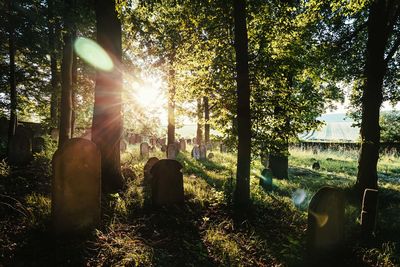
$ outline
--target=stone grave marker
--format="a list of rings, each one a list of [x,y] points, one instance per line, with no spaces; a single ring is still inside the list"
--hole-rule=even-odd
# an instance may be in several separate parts
[[[207,149],[205,145],[203,144],[199,146],[200,158],[200,159],[205,160],[207,157]]]
[[[220,152],[222,153],[226,153],[227,151],[226,145],[224,144],[220,144]]]
[[[152,190],[152,201],[154,206],[159,206],[179,204],[183,204],[184,200],[183,175],[181,171],[183,167],[178,161],[170,159],[163,159],[156,162],[151,169],[150,172],[152,176],[151,188]]]
[[[144,166],[144,183],[147,184],[151,184],[152,177],[150,172],[152,167],[153,167],[155,163],[159,161],[160,160],[156,157],[152,157],[148,159],[148,160]]]
[[[127,143],[126,141],[121,139],[120,142],[120,152],[125,152],[127,149]]]
[[[58,234],[65,233],[76,233],[90,229],[98,224],[100,220],[101,179],[101,159],[100,152],[94,143],[88,140],[80,138],[74,138],[66,141],[62,148],[58,149],[53,157],[52,200],[52,222],[54,231]]]
[[[180,139],[179,143],[180,147],[180,151],[181,151],[185,152],[186,150],[186,140],[184,139]]]
[[[172,144],[169,144],[167,147],[167,158],[170,159],[176,159],[177,155],[179,152],[177,148],[178,147],[176,143]]]
[[[15,165],[24,165],[28,163],[32,160],[32,141],[30,133],[21,125],[16,127],[15,135],[11,138],[8,153],[8,160],[10,164]]]
[[[199,160],[200,158],[200,151],[199,146],[195,145],[194,145],[192,149],[191,154],[194,159]]]
[[[361,228],[363,233],[367,235],[372,235],[375,229],[376,224],[376,220],[378,201],[378,190],[374,189],[370,189],[368,188],[364,190],[363,198],[361,216]]]
[[[59,129],[55,128],[53,129],[52,129],[50,134],[52,139],[57,140],[58,140],[59,136]]]
[[[148,158],[149,156],[149,146],[147,142],[143,142],[145,143],[141,143],[140,146],[140,156],[143,158]]]
[[[35,153],[39,153],[43,151],[45,147],[45,142],[44,138],[40,137],[34,137],[32,141],[32,152]]]
[[[308,261],[313,264],[319,264],[328,261],[334,260],[340,257],[344,244],[344,225],[345,203],[343,192],[339,189],[331,187],[323,187],[313,196],[310,202],[308,210],[307,244]]]

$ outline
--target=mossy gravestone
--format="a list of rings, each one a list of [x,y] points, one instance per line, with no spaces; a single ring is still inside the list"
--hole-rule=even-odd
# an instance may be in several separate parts
[[[308,210],[307,246],[308,260],[313,264],[331,263],[340,258],[344,243],[344,215],[345,211],[344,196],[342,190],[331,187],[323,187],[314,195],[310,202]]]
[[[186,151],[186,140],[184,139],[180,139],[179,143],[180,145],[180,150],[184,152]]]
[[[144,183],[146,184],[150,184],[152,179],[151,172],[150,172],[155,163],[159,161],[160,160],[156,157],[152,157],[148,159],[148,160],[144,166]]]
[[[101,180],[101,161],[100,152],[94,143],[88,140],[80,138],[74,138],[67,141],[61,148],[57,150],[53,157],[52,203],[52,218],[53,228],[56,234],[69,234],[79,233],[91,229],[99,223],[100,218]]]
[[[152,176],[151,186],[152,192],[152,201],[154,206],[161,206],[178,204],[182,204],[184,201],[183,176],[181,171],[183,167],[178,161],[169,159],[162,159],[155,163],[150,172]]]
[[[167,147],[167,158],[170,159],[176,159],[178,152],[177,144],[175,143],[171,144],[170,143]]]
[[[147,142],[143,142],[145,143],[141,143],[140,146],[140,157],[143,158],[148,158],[149,156],[149,146]]]
[[[16,129],[15,134],[11,139],[9,148],[8,153],[8,159],[10,164],[15,165],[24,165],[28,163],[32,160],[32,141],[31,136],[28,130],[23,127],[24,126],[19,125]]]

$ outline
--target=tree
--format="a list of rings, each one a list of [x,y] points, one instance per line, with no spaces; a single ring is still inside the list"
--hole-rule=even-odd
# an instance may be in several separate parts
[[[381,142],[395,143],[399,143],[400,141],[400,112],[398,111],[392,111],[384,113],[380,116],[381,138]]]
[[[96,16],[97,40],[100,46],[102,46],[112,59],[114,66],[111,71],[98,70],[97,73],[95,91],[95,98],[92,127],[92,140],[98,147],[101,153],[102,163],[102,187],[104,192],[114,192],[123,188],[123,181],[121,173],[120,158],[120,139],[122,132],[121,103],[122,75],[120,68],[122,56],[121,31],[121,24],[116,11],[114,0],[96,0]]]
[[[246,21],[246,7],[245,0],[234,0],[233,4],[234,8],[234,18],[235,28],[234,37],[235,41],[236,63],[237,101],[238,140],[237,167],[236,187],[235,188],[234,198],[236,206],[244,206],[248,204],[250,197],[250,172],[251,150],[251,130],[250,107],[250,87],[248,63],[248,41]]]

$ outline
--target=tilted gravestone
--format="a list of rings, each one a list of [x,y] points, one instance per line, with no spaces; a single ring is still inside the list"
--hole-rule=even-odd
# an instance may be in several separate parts
[[[205,145],[203,144],[199,146],[200,158],[200,159],[205,160],[207,157],[207,149]]]
[[[179,143],[180,147],[180,150],[184,152],[186,151],[186,140],[184,139],[180,139]]]
[[[145,143],[141,143],[140,146],[140,157],[144,158],[148,158],[149,156],[149,146],[147,142],[143,142]]]
[[[364,192],[362,205],[361,218],[361,228],[363,233],[369,236],[372,235],[375,229],[377,212],[378,200],[378,190],[374,189],[371,189],[367,188]]]
[[[308,210],[307,244],[308,260],[314,264],[318,264],[326,261],[338,259],[343,248],[344,244],[344,224],[345,204],[344,195],[341,189],[330,187],[323,187],[314,195],[310,202]]]
[[[15,131],[15,135],[11,138],[9,147],[8,152],[8,159],[10,164],[15,165],[24,165],[28,163],[32,160],[32,141],[30,133],[22,125],[18,125]]]
[[[170,143],[167,147],[167,158],[170,159],[176,159],[177,156],[179,151],[178,152],[177,144],[175,143],[171,144]]]
[[[199,160],[200,158],[200,151],[199,146],[195,145],[196,146],[193,146],[191,154],[194,159]]]
[[[74,138],[66,141],[64,145],[56,151],[53,157],[52,200],[52,221],[54,231],[59,234],[64,233],[76,233],[90,229],[98,224],[100,220],[101,179],[101,159],[100,152],[94,143],[88,140],[80,138]]]
[[[151,172],[150,172],[155,163],[159,161],[160,160],[156,157],[152,157],[148,159],[148,160],[144,166],[144,183],[146,184],[150,184],[152,179]]]
[[[150,172],[152,176],[151,186],[152,192],[152,199],[153,205],[158,206],[181,204],[185,201],[184,200],[183,175],[181,171],[183,167],[178,161],[169,159],[163,159],[158,161],[157,161],[151,169]]]
[[[43,151],[45,147],[45,142],[44,138],[40,137],[34,137],[32,141],[32,152],[35,153],[39,153]]]
[[[120,142],[120,152],[125,152],[127,149],[127,143],[126,141],[121,139]]]

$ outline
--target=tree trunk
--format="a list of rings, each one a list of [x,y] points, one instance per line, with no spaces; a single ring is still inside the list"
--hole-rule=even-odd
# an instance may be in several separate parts
[[[196,137],[196,141],[198,145],[202,144],[203,135],[202,128],[202,118],[203,112],[202,107],[201,98],[198,98],[197,101],[197,126]]]
[[[234,196],[235,206],[245,206],[249,203],[250,197],[250,173],[251,151],[251,130],[250,107],[250,88],[248,64],[248,40],[246,22],[246,11],[245,0],[234,0],[234,17],[235,31],[234,38],[236,57],[236,69],[237,75],[236,79],[237,85],[237,108],[238,130],[238,145],[236,186]]]
[[[58,106],[59,84],[57,64],[56,41],[55,25],[54,6],[53,0],[48,0],[48,19],[49,37],[50,61],[51,81],[51,85],[52,91],[51,89],[50,108],[50,121],[51,127],[58,127]]]
[[[70,138],[71,130],[72,97],[72,60],[73,56],[72,37],[72,17],[71,10],[73,9],[72,0],[65,0],[64,35],[64,43],[62,63],[61,70],[61,112],[59,134],[59,141],[58,146],[59,148]]]
[[[71,123],[71,138],[73,138],[75,130],[76,118],[76,98],[77,82],[78,78],[77,65],[77,56],[75,52],[73,50],[72,70],[72,93],[71,98],[72,104]],[[75,27],[73,34],[73,40],[77,39],[76,38],[76,29]]]
[[[99,45],[103,47],[113,60],[114,68],[110,72],[98,70],[97,73],[95,91],[95,98],[92,127],[92,139],[99,149],[101,153],[102,161],[102,187],[104,192],[116,192],[122,189],[124,185],[121,173],[120,158],[120,138],[122,134],[121,102],[122,80],[122,74],[119,69],[121,65],[122,55],[122,43],[121,23],[117,15],[115,8],[115,0],[96,0],[97,40]]]
[[[8,132],[8,149],[10,144],[11,139],[15,134],[17,123],[17,93],[16,88],[15,65],[15,54],[16,52],[14,30],[13,13],[12,0],[8,0],[9,23],[8,28],[9,40],[9,75],[10,97],[10,116]]]
[[[362,140],[358,166],[358,170],[356,186],[361,195],[366,188],[376,189],[378,177],[377,174],[377,164],[379,156],[380,130],[379,122],[380,108],[383,98],[383,92],[382,88],[387,66],[384,59],[386,46],[389,38],[389,34],[392,30],[387,27],[388,23],[387,9],[385,0],[379,0],[372,3],[370,7],[368,21],[368,35],[365,72],[365,81],[362,98],[361,140]]]
[[[204,132],[205,143],[208,144],[210,141],[210,126],[209,121],[210,117],[209,106],[209,100],[207,96],[206,95],[203,99],[204,103],[204,117],[205,121]]]
[[[175,71],[172,66],[173,60],[173,56],[170,63],[170,67],[168,81],[168,122],[167,145],[175,143]]]

